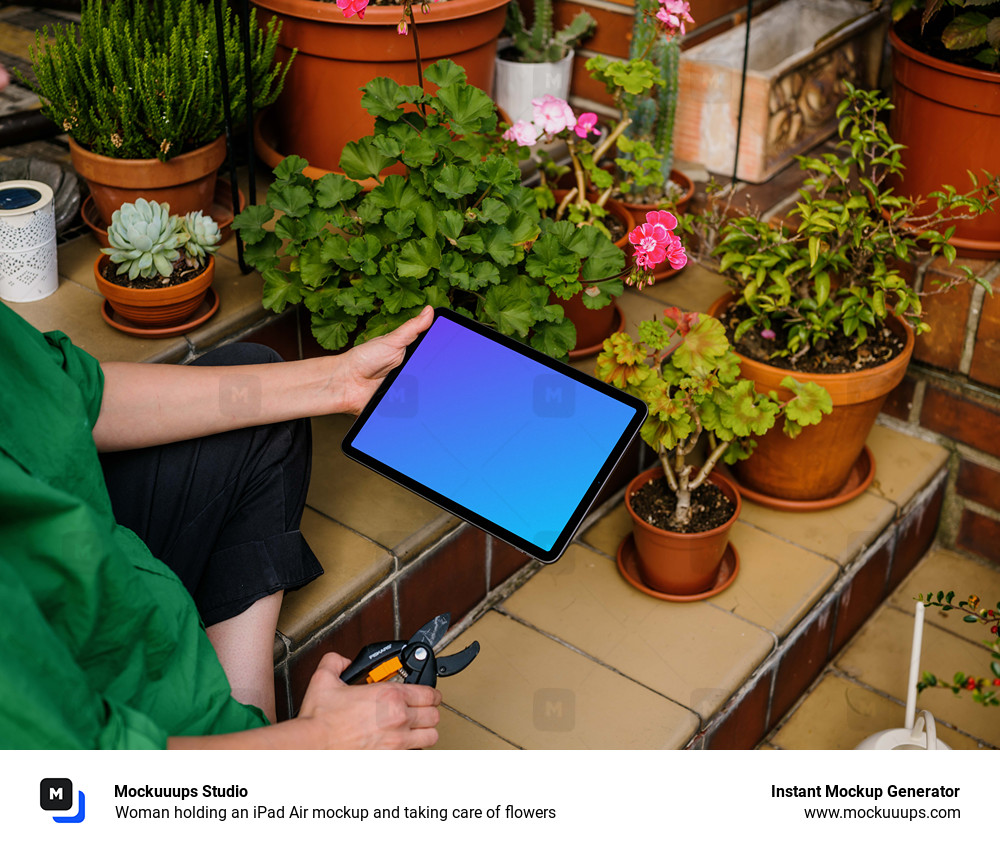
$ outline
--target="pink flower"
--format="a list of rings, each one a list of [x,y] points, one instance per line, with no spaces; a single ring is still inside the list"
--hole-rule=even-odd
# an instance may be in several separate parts
[[[767,328],[760,331],[760,337],[771,340],[775,339],[776,335],[775,331],[769,328]]]
[[[408,31],[408,21],[404,18],[399,21],[397,25],[397,33],[400,35],[406,35]]]
[[[591,112],[587,112],[580,115],[574,130],[577,136],[585,139],[592,130],[596,136],[601,132],[595,126],[597,122],[598,118],[596,114]]]
[[[547,94],[540,98],[532,99],[533,112],[533,120],[543,133],[553,135],[568,129],[574,129],[577,123],[577,119],[566,101],[552,95]]]
[[[515,123],[503,133],[503,138],[523,146],[530,146],[536,143],[539,135],[538,129],[533,123],[522,120]]]
[[[653,269],[665,260],[675,269],[683,268],[687,262],[687,255],[679,237],[674,233],[677,223],[676,217],[666,211],[658,210],[647,213],[645,223],[639,225],[630,232],[628,237],[635,250],[633,256],[637,267],[649,270]]]
[[[663,29],[668,36],[685,33],[685,23],[695,23],[690,14],[690,6],[687,0],[659,0],[660,8],[657,12],[655,17],[664,25]]]
[[[680,238],[674,234],[670,234],[670,240],[666,249],[667,259],[672,269],[682,269],[687,263],[687,255]]]
[[[344,12],[344,16],[348,18],[357,13],[359,19],[364,19],[364,12],[368,4],[368,0],[337,0],[337,6]]]

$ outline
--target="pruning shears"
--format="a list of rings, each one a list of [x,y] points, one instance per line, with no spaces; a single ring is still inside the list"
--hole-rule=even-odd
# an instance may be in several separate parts
[[[436,659],[433,649],[447,631],[450,621],[450,614],[445,613],[437,616],[415,632],[409,640],[386,641],[365,646],[340,677],[347,684],[382,682],[398,674],[403,676],[404,683],[436,686],[437,676],[451,676],[466,668],[479,653],[480,646],[477,640],[463,650],[453,655]]]

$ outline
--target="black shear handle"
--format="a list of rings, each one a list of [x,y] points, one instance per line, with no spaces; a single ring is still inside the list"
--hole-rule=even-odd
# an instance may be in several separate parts
[[[398,655],[406,644],[404,641],[387,641],[375,644],[370,644],[364,647],[355,659],[341,675],[341,680],[348,684],[352,684],[364,677],[380,664],[389,659]]]

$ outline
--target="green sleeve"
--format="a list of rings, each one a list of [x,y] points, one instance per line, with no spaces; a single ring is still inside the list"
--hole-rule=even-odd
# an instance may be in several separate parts
[[[79,388],[88,416],[92,428],[96,422],[100,411],[104,385],[104,374],[97,359],[82,349],[75,346],[67,335],[60,331],[52,331],[42,335],[49,348],[53,360]]]

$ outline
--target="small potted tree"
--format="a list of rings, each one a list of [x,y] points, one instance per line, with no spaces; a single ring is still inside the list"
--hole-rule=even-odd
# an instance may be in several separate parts
[[[109,245],[95,261],[94,272],[97,285],[115,313],[140,328],[161,328],[181,324],[198,310],[214,278],[215,261],[213,255],[218,248],[220,233],[217,223],[199,210],[182,216],[169,214],[169,206],[141,198],[134,203],[126,203],[113,213],[108,230]]]
[[[512,122],[529,118],[532,114],[532,101],[547,94],[563,99],[568,97],[576,45],[591,33],[596,24],[595,19],[585,11],[579,11],[566,26],[556,31],[553,23],[553,0],[534,0],[532,21],[529,25],[517,0],[512,0],[507,7],[507,20],[503,31],[510,43],[497,54],[494,96],[498,105]]]
[[[739,376],[740,363],[720,322],[712,316],[667,308],[661,318],[640,322],[638,340],[619,332],[606,340],[597,362],[597,377],[646,402],[650,413],[640,432],[643,439],[657,454],[660,465],[639,475],[627,487],[625,499],[632,520],[637,569],[643,585],[656,592],[680,598],[699,598],[722,589],[718,582],[727,548],[729,532],[740,511],[740,495],[730,480],[716,471],[716,464],[750,456],[757,438],[771,430],[782,415],[784,432],[794,437],[807,425],[816,424],[830,409],[828,396],[820,387],[787,378],[783,385],[789,396],[784,402],[756,390],[752,381]],[[693,465],[697,449],[708,453],[698,466]],[[736,575],[732,564],[729,579]]]
[[[848,486],[864,466],[873,471],[864,443],[886,396],[903,378],[912,352],[914,334],[930,330],[921,317],[921,300],[960,282],[988,286],[987,282],[967,266],[958,265],[961,277],[937,280],[926,274],[922,292],[917,292],[903,270],[935,255],[954,262],[957,250],[949,243],[950,225],[996,207],[1000,193],[1000,180],[990,175],[979,176],[972,192],[960,193],[947,186],[931,194],[929,211],[920,200],[895,194],[891,178],[901,173],[901,153],[881,117],[893,104],[879,94],[848,86],[848,95],[838,107],[840,141],[837,151],[798,159],[803,175],[799,202],[786,221],[767,221],[754,214],[734,214],[719,200],[683,221],[699,258],[723,274],[733,291],[709,310],[722,318],[741,356],[743,375],[754,378],[760,391],[781,393],[780,384],[788,373],[819,383],[831,393],[835,411],[794,445],[779,434],[768,434],[751,458],[735,469],[746,495],[789,509],[821,508],[855,496],[864,488]]]
[[[87,181],[99,216],[105,226],[120,204],[142,197],[168,203],[179,214],[212,207],[217,171],[226,156],[224,99],[220,65],[227,67],[233,120],[237,128],[246,121],[243,47],[230,7],[224,3],[223,31],[226,55],[220,57],[213,5],[193,0],[155,0],[151,2],[83,0],[79,24],[56,26],[38,34],[32,52],[32,66],[37,82],[21,79],[41,97],[42,112],[69,135],[71,158],[75,171]],[[262,30],[252,14],[249,22],[251,75],[255,110],[269,104],[279,93],[288,65],[274,63],[279,27],[272,24]]]

